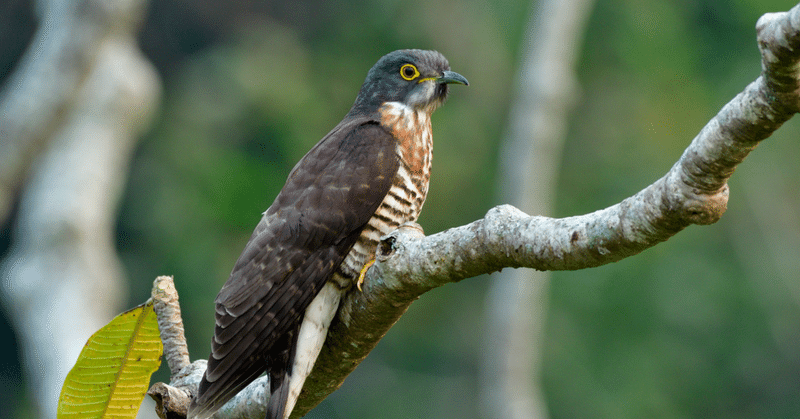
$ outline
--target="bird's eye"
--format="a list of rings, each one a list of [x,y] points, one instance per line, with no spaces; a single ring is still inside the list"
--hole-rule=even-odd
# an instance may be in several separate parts
[[[406,80],[412,80],[419,76],[420,74],[415,66],[411,64],[406,64],[401,67],[400,72],[401,76]]]

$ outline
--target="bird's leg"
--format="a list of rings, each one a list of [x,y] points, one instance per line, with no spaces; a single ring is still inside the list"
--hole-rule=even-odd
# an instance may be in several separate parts
[[[361,269],[357,280],[356,285],[359,291],[362,291],[361,286],[364,281],[366,274],[366,273],[371,266],[377,261],[373,258],[364,265],[362,269]]]

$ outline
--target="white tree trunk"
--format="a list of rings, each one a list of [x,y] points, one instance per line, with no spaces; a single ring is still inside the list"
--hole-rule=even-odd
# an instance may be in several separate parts
[[[144,12],[144,0],[106,1],[43,0],[39,2],[40,28],[15,74],[10,79],[0,103],[0,144],[17,143],[14,154],[4,154],[2,159],[17,159],[16,182],[23,184],[22,174],[28,172],[23,161],[31,160],[30,177],[24,187],[13,234],[11,251],[0,267],[2,301],[9,313],[21,345],[27,379],[41,418],[54,418],[62,383],[88,338],[120,311],[125,292],[122,270],[116,254],[114,229],[118,203],[128,170],[128,162],[137,138],[148,124],[160,94],[160,85],[154,69],[138,50],[135,35]],[[24,157],[33,151],[41,151],[35,156]]]
[[[579,91],[575,65],[580,53],[585,24],[593,6],[593,0],[543,0],[536,3],[523,46],[523,56],[516,84],[516,97],[510,113],[509,128],[500,155],[500,198],[530,214],[550,215],[554,205],[558,172],[570,114]],[[548,305],[549,272],[526,269],[504,270],[492,276],[487,302],[482,372],[482,416],[527,419],[546,419],[548,415],[540,384],[541,343]]]

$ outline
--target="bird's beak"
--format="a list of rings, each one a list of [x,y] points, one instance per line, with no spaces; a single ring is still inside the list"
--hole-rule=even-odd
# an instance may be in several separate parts
[[[444,71],[441,77],[436,78],[437,83],[444,84],[461,84],[466,86],[470,85],[467,80],[464,76],[452,71]]]

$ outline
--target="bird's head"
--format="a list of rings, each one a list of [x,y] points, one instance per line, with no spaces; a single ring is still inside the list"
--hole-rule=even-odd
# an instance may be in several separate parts
[[[468,85],[467,79],[458,73],[451,71],[447,59],[441,54],[435,51],[417,50],[399,50],[388,54],[381,58],[370,70],[350,113],[368,114],[376,111],[385,102],[399,102],[415,109],[423,109],[431,113],[445,101],[448,91],[448,84],[454,83]]]

